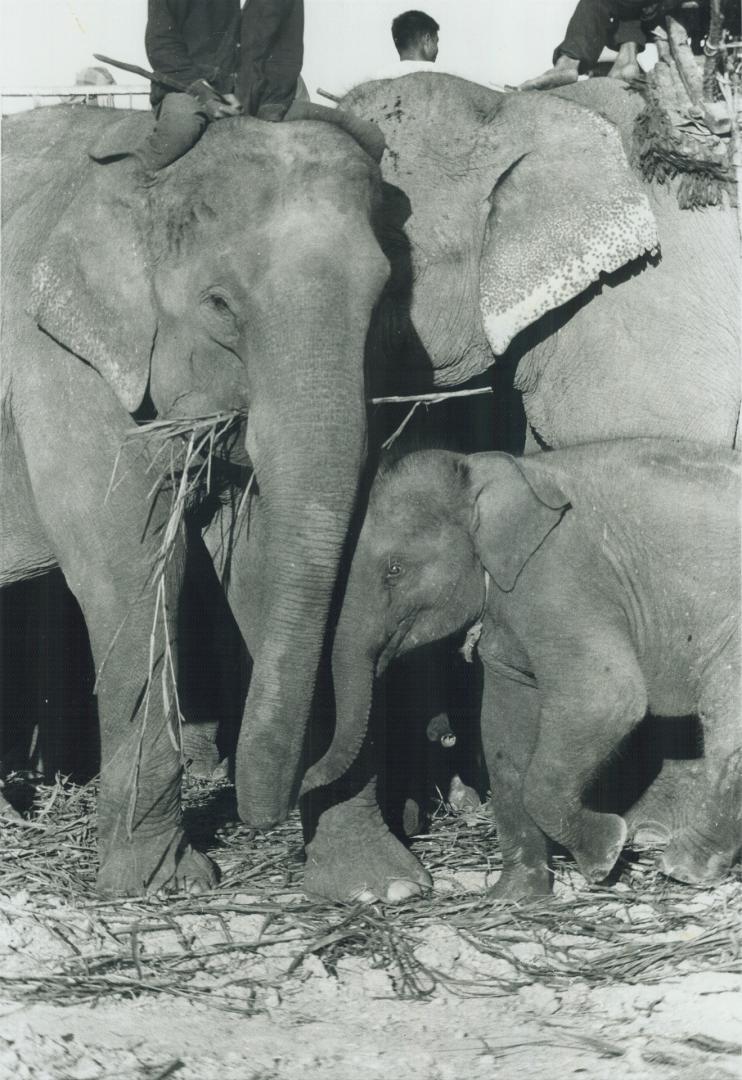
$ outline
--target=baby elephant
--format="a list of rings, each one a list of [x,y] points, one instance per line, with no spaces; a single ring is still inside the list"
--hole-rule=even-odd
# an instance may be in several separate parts
[[[740,463],[734,452],[680,442],[640,439],[575,447],[518,459],[497,452],[464,456],[435,450],[410,455],[377,476],[353,562],[335,642],[333,662],[338,714],[334,744],[306,777],[304,790],[329,782],[345,770],[363,742],[374,680],[394,656],[482,622],[479,650],[484,666],[482,733],[505,867],[495,895],[518,898],[550,891],[547,836],[569,849],[588,881],[601,880],[612,869],[628,836],[625,818],[585,808],[581,797],[600,769],[647,712],[672,718],[696,712],[703,728],[704,752],[690,808],[686,802],[661,858],[661,870],[684,882],[712,882],[728,869],[741,848],[742,728],[740,709]]]

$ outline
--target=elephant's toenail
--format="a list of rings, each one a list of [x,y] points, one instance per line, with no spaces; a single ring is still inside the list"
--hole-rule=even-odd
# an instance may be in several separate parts
[[[640,823],[634,833],[633,842],[644,845],[654,845],[667,843],[670,838],[670,832],[668,828],[660,822],[650,821]]]
[[[413,882],[400,880],[392,882],[387,889],[387,900],[390,902],[395,902],[406,899],[414,895],[418,894],[421,890],[419,886]]]
[[[351,897],[351,901],[366,904],[377,902],[378,898],[372,890],[367,889],[363,889]]]

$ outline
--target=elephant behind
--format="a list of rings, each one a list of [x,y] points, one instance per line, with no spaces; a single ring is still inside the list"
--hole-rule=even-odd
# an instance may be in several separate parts
[[[397,345],[396,374],[402,385],[456,386],[503,360],[513,367],[529,423],[542,444],[557,447],[593,440],[641,435],[681,437],[732,447],[740,409],[739,241],[735,211],[730,206],[681,211],[674,194],[675,183],[646,183],[633,173],[628,161],[635,119],[644,99],[615,80],[591,79],[553,94],[504,94],[445,75],[418,72],[395,80],[363,84],[349,93],[342,105],[379,124],[388,142],[381,169],[386,184],[393,270],[389,291],[398,311],[392,339]]]
[[[170,503],[166,489],[153,498],[153,449],[129,438],[134,417],[193,418],[234,410],[249,414],[243,448],[254,469],[265,539],[251,619],[254,672],[238,749],[237,782],[241,815],[264,827],[286,815],[298,785],[299,760],[330,601],[365,454],[366,424],[364,353],[368,324],[389,270],[372,228],[378,199],[378,167],[355,141],[336,127],[316,122],[276,125],[240,118],[213,125],[193,150],[152,179],[139,175],[125,151],[140,143],[151,121],[146,114],[60,108],[26,113],[4,122],[3,192],[4,288],[0,583],[9,584],[60,566],[86,620],[96,669],[102,745],[99,888],[115,894],[185,884],[198,888],[213,881],[213,867],[189,847],[181,826],[179,798],[180,760],[173,702],[148,689],[148,675],[175,677],[176,610],[183,570],[183,538],[176,540],[166,567],[164,596],[157,600],[150,581]]]

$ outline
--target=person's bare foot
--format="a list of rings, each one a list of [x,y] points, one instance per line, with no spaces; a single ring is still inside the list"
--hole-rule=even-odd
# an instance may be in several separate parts
[[[608,78],[624,80],[628,82],[641,77],[642,71],[637,61],[638,48],[635,42],[621,43],[617,57],[608,74]]]
[[[552,68],[536,77],[525,81],[516,88],[520,91],[537,90],[547,90],[571,84],[577,81],[580,61],[574,58],[561,54]]]

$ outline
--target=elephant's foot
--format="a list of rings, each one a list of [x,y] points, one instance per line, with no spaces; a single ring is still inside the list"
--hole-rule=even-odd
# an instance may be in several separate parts
[[[342,903],[358,901],[369,903],[377,901],[397,903],[421,894],[432,886],[432,878],[420,863],[389,831],[378,808],[356,798],[332,807],[321,815],[315,835],[306,848],[306,862],[304,887],[307,894]]]
[[[582,816],[586,819],[581,825],[578,844],[566,844],[576,861],[581,872],[588,882],[597,882],[603,880],[612,870],[626,841],[627,827],[623,819],[617,815],[585,811]]]
[[[180,892],[199,894],[212,889],[218,882],[218,869],[215,863],[205,855],[194,850],[186,840],[182,832],[178,830],[168,840],[161,835],[142,839],[135,837],[131,843],[118,843],[109,852],[103,861],[97,877],[97,890],[105,896],[139,896],[147,894]]]
[[[658,820],[650,819],[645,819],[629,830],[628,840],[639,847],[660,847],[668,843],[671,834],[668,825]]]
[[[496,902],[511,902],[536,900],[551,895],[553,886],[553,872],[543,862],[541,865],[528,867],[524,866],[507,867],[503,868],[500,877],[488,891],[489,898]]]
[[[406,798],[403,810],[402,825],[405,836],[412,837],[425,830],[427,826],[427,818],[420,803],[416,799],[410,798]]]
[[[182,728],[181,736],[182,740],[182,753],[190,775],[198,778],[209,779],[226,775],[228,762],[221,762],[216,740],[216,724],[203,724],[185,723]]]
[[[681,882],[698,885],[712,885],[720,881],[729,870],[738,851],[720,851],[716,845],[704,842],[689,830],[684,830],[677,834],[660,856],[658,862],[659,869],[667,876]]]

